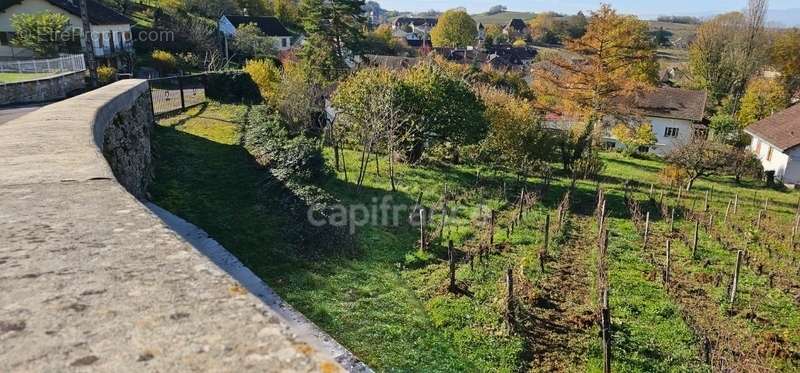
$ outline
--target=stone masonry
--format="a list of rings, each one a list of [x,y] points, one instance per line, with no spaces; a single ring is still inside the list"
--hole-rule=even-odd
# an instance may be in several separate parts
[[[147,82],[140,80],[126,80],[46,107],[0,126],[0,372],[32,371],[220,371],[334,372],[343,370],[331,357],[298,338],[286,325],[285,320],[168,227],[130,193],[143,195],[150,172],[149,141],[137,138],[148,133],[152,120],[146,110]],[[102,153],[110,157],[111,168]]]
[[[85,81],[86,71],[81,71],[61,74],[50,77],[35,80],[0,84],[0,106],[4,105],[43,102],[58,100],[65,98],[73,92],[81,90],[85,88]]]

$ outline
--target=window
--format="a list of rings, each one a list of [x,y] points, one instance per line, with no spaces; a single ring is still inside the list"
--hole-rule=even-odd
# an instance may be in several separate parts
[[[678,137],[679,129],[680,128],[670,127],[666,127],[664,137]]]
[[[767,161],[771,161],[772,160],[773,148],[770,146],[768,149],[766,159]]]
[[[606,141],[604,145],[605,149],[610,150],[612,150],[616,148],[616,142],[612,141]]]
[[[286,38],[282,38],[281,41],[282,47],[285,48],[287,47],[287,40]]]
[[[758,156],[760,156],[761,148],[761,142],[760,140],[756,140],[755,154]]]
[[[14,33],[12,32],[0,32],[0,45],[2,45],[6,46],[11,45],[11,41],[14,37]]]
[[[645,154],[649,152],[650,148],[649,146],[639,146],[637,150],[638,153]]]
[[[104,47],[104,36],[103,34],[99,34],[98,37],[98,48],[103,49]]]
[[[125,32],[124,35],[124,39],[126,42],[131,41],[131,32]]]

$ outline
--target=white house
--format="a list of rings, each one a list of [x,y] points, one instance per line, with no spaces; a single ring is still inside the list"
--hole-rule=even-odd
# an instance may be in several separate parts
[[[49,12],[65,14],[69,17],[69,29],[77,30],[81,37],[81,46],[85,37],[80,16],[80,10],[77,0],[12,0],[0,2],[0,58],[12,59],[33,57],[32,51],[11,46],[11,41],[15,33],[11,21],[11,17],[16,14]],[[90,30],[96,57],[106,58],[110,61],[118,56],[133,53],[133,44],[131,30],[131,21],[126,17],[94,0],[87,0],[87,7],[90,23]]]
[[[765,171],[771,171],[775,173],[775,180],[780,180],[785,184],[795,185],[800,184],[800,104],[796,104],[765,119],[748,126],[744,131],[752,137],[750,149],[760,160]]]
[[[399,17],[392,22],[392,37],[405,39],[409,46],[416,47],[423,46],[423,43],[430,45],[430,32],[438,23],[438,18],[418,17]]]
[[[275,39],[274,48],[280,51],[289,50],[292,46],[292,33],[285,28],[278,18],[267,16],[262,17],[248,16],[223,15],[218,22],[218,26],[221,33],[227,38],[235,37],[236,30],[239,26],[252,23],[258,27],[264,35]]]
[[[705,108],[707,96],[705,91],[699,91],[668,87],[661,87],[650,90],[640,91],[627,98],[619,100],[620,111],[626,113],[625,117],[630,125],[651,124],[656,140],[654,145],[638,151],[664,156],[680,145],[687,143],[695,136],[706,136],[708,126],[704,123]],[[613,126],[619,123],[619,119],[609,117],[604,122],[603,135],[604,147],[608,149],[619,149],[625,146],[611,134]],[[574,120],[553,115],[549,115],[545,120],[551,128],[563,130],[574,124]]]
[[[621,104],[634,113],[638,123],[651,123],[656,139],[656,144],[646,150],[661,156],[666,155],[676,147],[689,142],[695,136],[706,136],[708,128],[704,122],[707,99],[707,95],[705,91],[666,87],[661,87],[638,92],[631,97],[622,100]],[[615,147],[623,146],[612,136],[608,136],[606,141],[615,142]]]

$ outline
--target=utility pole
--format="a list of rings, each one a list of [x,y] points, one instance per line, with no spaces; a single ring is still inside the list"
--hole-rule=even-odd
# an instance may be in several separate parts
[[[91,26],[89,18],[86,0],[80,0],[80,9],[84,39],[84,55],[86,64],[89,71],[90,79],[89,84],[91,89],[97,87],[97,75],[93,44]]]

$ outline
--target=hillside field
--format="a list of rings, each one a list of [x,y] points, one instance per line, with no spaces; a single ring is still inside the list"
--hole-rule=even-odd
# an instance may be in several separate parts
[[[444,224],[440,215],[432,213],[423,233],[429,245],[420,250],[420,229],[404,220],[399,226],[367,225],[355,230],[356,254],[305,254],[284,211],[287,191],[239,145],[246,107],[212,103],[160,121],[154,133],[155,182],[150,191],[155,203],[203,228],[278,292],[286,300],[377,371],[602,371],[603,355],[598,321],[600,305],[599,285],[608,274],[612,370],[634,372],[698,371],[797,371],[800,367],[800,256],[791,236],[800,193],[766,189],[751,181],[737,186],[730,178],[713,177],[700,180],[690,193],[659,184],[660,160],[628,158],[614,152],[601,155],[607,166],[600,181],[579,180],[574,184],[557,172],[549,182],[539,177],[522,178],[479,165],[453,165],[431,162],[415,167],[400,165],[398,192],[390,192],[386,156],[370,166],[362,190],[352,184],[360,152],[345,151],[349,178],[341,170],[320,186],[347,206],[369,203],[389,195],[394,203],[413,207],[418,197],[433,212],[446,204],[453,212]],[[448,240],[453,240],[454,287],[449,284]],[[606,218],[601,226],[598,211],[598,190],[604,191]],[[743,252],[732,304],[730,297],[739,249]],[[608,249],[600,250],[600,226],[608,227]],[[513,282],[511,297],[507,289],[509,272]],[[649,242],[642,241],[645,223]]]

